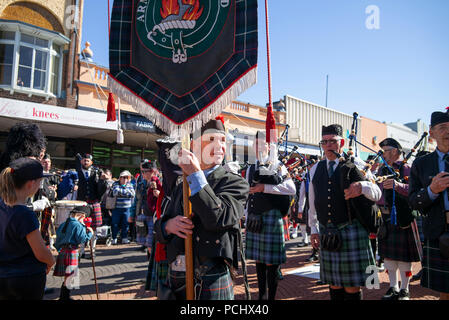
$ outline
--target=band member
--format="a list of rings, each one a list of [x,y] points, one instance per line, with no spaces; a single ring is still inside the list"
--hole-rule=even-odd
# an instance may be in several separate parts
[[[361,196],[372,201],[378,201],[381,196],[380,190],[376,184],[370,181],[352,182],[348,188],[344,189],[340,175],[343,163],[335,153],[341,154],[344,143],[342,136],[342,129],[341,125],[322,126],[322,139],[320,143],[326,158],[313,167],[310,172],[309,201],[309,224],[311,228],[311,242],[315,249],[320,248],[320,276],[323,283],[329,284],[330,296],[331,300],[362,300],[361,287],[366,285],[368,275],[366,271],[368,266],[376,264],[371,248],[368,233],[357,219],[349,215],[347,200]],[[365,163],[358,158],[354,158],[354,163],[358,169],[363,169]],[[373,178],[369,171],[368,177]]]
[[[244,207],[250,187],[243,178],[238,175],[226,171],[221,165],[226,153],[226,133],[223,123],[219,120],[211,120],[202,127],[200,133],[194,133],[190,148],[201,152],[197,154],[184,149],[179,152],[179,166],[187,177],[191,192],[190,199],[193,215],[193,220],[183,217],[183,184],[180,180],[171,194],[171,200],[162,217],[155,222],[156,237],[159,242],[166,244],[167,254],[167,260],[170,265],[166,283],[174,292],[176,299],[185,300],[185,253],[184,240],[188,234],[192,234],[193,244],[193,253],[197,286],[196,299],[201,300],[230,300],[234,298],[233,285],[231,277],[231,269],[238,269],[238,232],[240,232],[240,221],[244,214]]]
[[[61,287],[60,300],[71,300],[70,295],[71,284],[67,283],[70,276],[78,273],[79,256],[78,251],[79,245],[84,243],[90,240],[94,232],[92,228],[85,225],[83,220],[90,215],[90,209],[86,206],[77,206],[70,213],[70,215],[64,223],[60,225],[57,231],[57,239],[55,246],[59,253],[56,262],[55,269],[53,275],[56,276],[64,277],[64,281]]]
[[[388,179],[378,185],[383,192],[381,200],[377,203],[382,213],[383,228],[385,232],[380,233],[379,240],[379,254],[384,260],[384,264],[389,276],[390,283],[390,287],[382,299],[387,300],[410,300],[409,287],[410,279],[412,275],[412,262],[420,261],[418,250],[415,243],[415,236],[419,236],[418,234],[414,235],[411,225],[415,218],[408,204],[408,191],[409,187],[405,177],[408,177],[410,173],[410,166],[399,161],[403,151],[401,146],[395,139],[387,138],[378,144],[384,152],[384,158],[388,165],[395,170],[399,170],[399,177],[396,179]],[[378,176],[386,176],[392,173],[385,165],[379,168]],[[392,213],[393,201],[396,209],[397,223],[393,225],[391,214]],[[401,287],[399,287],[397,274],[399,270],[401,278]],[[393,187],[395,193],[395,197],[393,200]]]
[[[304,179],[301,184],[300,189],[300,194],[298,206],[298,216],[300,223],[301,232],[303,235],[304,243],[299,243],[298,247],[308,246],[311,243],[307,234],[308,230],[310,234],[310,229],[307,224],[308,224],[309,199],[310,177],[310,172],[308,171],[304,174]],[[317,262],[319,259],[319,254],[316,248],[312,247],[312,252],[309,258],[306,259],[307,262]]]
[[[91,154],[85,154],[82,156],[77,153],[76,157],[79,161],[77,163],[77,170],[79,182],[78,181],[77,200],[84,201],[88,203],[91,209],[92,227],[94,231],[102,225],[102,215],[100,202],[101,196],[100,192],[101,184],[99,183],[101,175],[100,171],[97,167],[93,166],[93,158]],[[96,239],[96,235],[94,235],[93,246],[93,254],[95,254]],[[82,245],[81,250],[81,256],[84,257],[84,248]]]
[[[262,173],[269,158],[269,145],[266,141],[266,137],[264,132],[259,131],[256,135],[255,146],[257,161],[247,171],[246,178],[250,185],[250,194],[247,205],[248,217],[246,225],[246,258],[249,260],[255,260],[259,292],[259,300],[264,300],[267,286],[268,284],[268,300],[274,300],[276,294],[278,282],[278,270],[280,265],[286,262],[286,253],[283,226],[283,218],[288,212],[290,202],[288,195],[293,196],[296,194],[296,189],[293,181],[288,174],[286,167],[279,161],[268,168],[266,176]],[[287,200],[286,210],[278,206]]]
[[[50,204],[54,204],[57,198],[57,192],[56,194],[57,185],[59,181],[58,175],[51,168],[51,159],[50,154],[46,153],[41,161],[44,171],[44,173],[53,175],[42,179],[41,187],[35,196],[35,200],[43,199],[41,197],[45,197],[49,200]],[[54,231],[50,232],[50,231],[55,229],[52,225],[52,221],[53,209],[51,205],[42,211],[41,216],[41,233],[43,238],[47,245],[53,246],[54,239],[53,236],[55,236]]]
[[[437,145],[437,149],[432,153],[416,159],[412,166],[409,182],[409,202],[412,208],[419,211],[423,216],[423,231],[425,240],[425,244],[423,250],[423,273],[421,279],[421,286],[440,292],[440,300],[449,300],[449,257],[441,255],[446,253],[440,249],[444,247],[444,242],[441,242],[440,238],[448,229],[448,224],[447,214],[449,210],[449,203],[448,196],[449,178],[447,174],[449,167],[446,160],[449,152],[449,115],[445,112],[434,112],[431,116],[431,123],[429,133],[430,137],[436,141]]]

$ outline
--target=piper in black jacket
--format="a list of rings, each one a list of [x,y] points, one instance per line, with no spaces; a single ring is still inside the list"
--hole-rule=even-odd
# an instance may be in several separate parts
[[[449,207],[448,191],[449,185],[449,164],[445,159],[449,152],[449,114],[441,112],[433,112],[431,118],[431,124],[429,132],[430,136],[437,141],[437,149],[432,153],[415,160],[412,166],[409,182],[409,202],[412,208],[420,211],[423,216],[423,231],[425,240],[423,248],[423,262],[422,260],[423,271],[421,282],[421,286],[440,292],[440,299],[445,300],[449,300],[449,259],[443,258],[441,254],[439,238],[445,231],[449,231],[449,223],[448,219]]]
[[[186,175],[191,191],[190,201],[192,205],[193,217],[192,221],[183,216],[183,203],[182,180],[178,183],[171,196],[171,200],[161,219],[157,220],[155,224],[156,237],[159,242],[167,244],[167,260],[170,265],[168,275],[167,283],[176,293],[176,299],[185,300],[185,272],[184,239],[191,233],[193,237],[193,250],[195,270],[195,281],[200,287],[195,293],[198,300],[230,300],[234,298],[231,270],[238,267],[238,243],[240,228],[240,221],[244,214],[244,207],[249,191],[249,184],[240,176],[226,171],[221,165],[226,151],[226,139],[225,130],[222,122],[218,120],[210,120],[201,130],[201,137],[192,140],[192,149],[198,148],[201,152],[201,157],[184,149],[180,154],[181,161],[179,165]]]

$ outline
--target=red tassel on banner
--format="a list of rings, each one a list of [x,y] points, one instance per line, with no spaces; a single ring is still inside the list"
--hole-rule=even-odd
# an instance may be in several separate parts
[[[107,109],[107,122],[112,121],[116,121],[116,117],[115,102],[112,93],[109,93]]]
[[[267,109],[266,128],[266,142],[269,143],[276,143],[277,141],[277,137],[275,133],[276,127],[276,123],[273,111],[271,104]],[[270,135],[270,133],[273,133],[273,136]]]

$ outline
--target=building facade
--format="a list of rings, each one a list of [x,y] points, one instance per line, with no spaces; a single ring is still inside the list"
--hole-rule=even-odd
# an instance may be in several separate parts
[[[286,109],[286,122],[289,126],[289,137],[290,145],[294,146],[298,146],[298,152],[307,155],[321,155],[321,151],[319,145],[321,138],[322,126],[327,126],[331,124],[340,124],[343,128],[343,133],[345,140],[345,146],[348,146],[349,136],[351,132],[354,116],[334,110],[288,95],[283,98]],[[358,117],[357,125],[360,130],[361,125],[361,121]],[[359,129],[357,135],[357,139],[361,139],[361,133]]]
[[[76,109],[78,93],[74,82],[79,76],[79,63],[80,39],[82,23],[83,0],[40,0],[24,1],[2,0],[0,4],[0,151],[3,150],[8,130],[18,121],[30,121],[38,123],[48,140],[48,151],[54,155],[54,163],[59,166],[73,166],[74,152],[86,152],[90,151],[88,139],[83,139],[84,133],[99,130],[107,130],[107,126],[99,125],[93,117],[93,124],[90,116]]]

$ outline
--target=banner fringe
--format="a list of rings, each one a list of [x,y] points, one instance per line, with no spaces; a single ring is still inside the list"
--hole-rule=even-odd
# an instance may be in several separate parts
[[[110,91],[128,103],[140,114],[152,121],[157,127],[163,131],[173,139],[180,140],[186,134],[190,134],[199,129],[210,120],[216,117],[242,93],[257,82],[257,68],[253,68],[243,76],[229,88],[213,103],[208,106],[200,113],[181,124],[176,124],[165,116],[159,111],[139,97],[119,82],[109,76],[108,79],[108,86]]]

